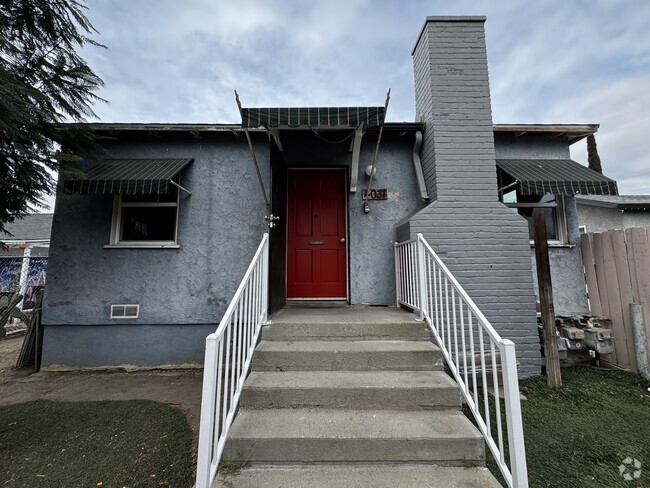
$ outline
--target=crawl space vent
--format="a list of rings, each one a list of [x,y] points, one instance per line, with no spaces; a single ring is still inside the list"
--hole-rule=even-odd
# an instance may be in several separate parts
[[[139,304],[115,304],[111,306],[110,319],[134,319],[139,317]]]

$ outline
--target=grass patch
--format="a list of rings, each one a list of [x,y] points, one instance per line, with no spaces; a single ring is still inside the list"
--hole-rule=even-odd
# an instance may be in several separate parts
[[[520,391],[529,399],[522,402],[522,410],[530,487],[572,487],[650,487],[650,384],[637,375],[615,371],[597,371],[586,368],[562,370],[563,388],[552,390],[548,388],[546,378],[540,376],[520,380]],[[642,462],[641,477],[627,482],[619,472],[619,466],[628,457]],[[487,464],[493,474],[498,472],[498,468],[488,451]]]
[[[57,487],[91,487],[114,488],[159,487],[188,488],[192,483],[192,432],[183,413],[167,404],[148,401],[58,402],[37,401],[0,407],[0,488]]]

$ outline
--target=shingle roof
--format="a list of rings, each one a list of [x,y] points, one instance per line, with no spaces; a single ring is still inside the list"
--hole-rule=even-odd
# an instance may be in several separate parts
[[[51,232],[53,213],[43,213],[41,214],[30,214],[21,219],[16,219],[14,222],[6,224],[5,227],[10,234],[0,233],[0,239],[7,241],[21,241],[44,240],[49,240]]]
[[[581,204],[595,206],[600,206],[613,208],[632,209],[650,209],[650,195],[578,195],[576,198],[576,203]]]

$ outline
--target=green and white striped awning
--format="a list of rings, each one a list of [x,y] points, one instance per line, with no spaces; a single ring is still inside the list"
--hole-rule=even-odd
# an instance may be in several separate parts
[[[85,178],[75,179],[69,179],[64,182],[64,190],[71,193],[90,194],[116,194],[120,193],[131,194],[149,194],[153,193],[164,194],[169,192],[170,181],[182,171],[194,159],[106,159],[88,170]]]
[[[263,127],[267,129],[284,128],[332,128],[353,129],[364,123],[366,127],[376,127],[384,125],[385,107],[304,107],[300,108],[241,108],[243,128],[254,128]]]
[[[548,193],[554,194],[617,195],[618,191],[616,181],[606,177],[572,160],[566,159],[497,159],[496,163],[498,168],[508,175],[518,183],[521,193],[525,195],[536,194],[542,195]]]

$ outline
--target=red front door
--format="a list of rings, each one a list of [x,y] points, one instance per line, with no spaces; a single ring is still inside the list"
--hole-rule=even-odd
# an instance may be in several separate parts
[[[336,298],[343,299],[347,298],[345,200],[345,174],[343,170],[289,170],[288,176],[287,298]]]

